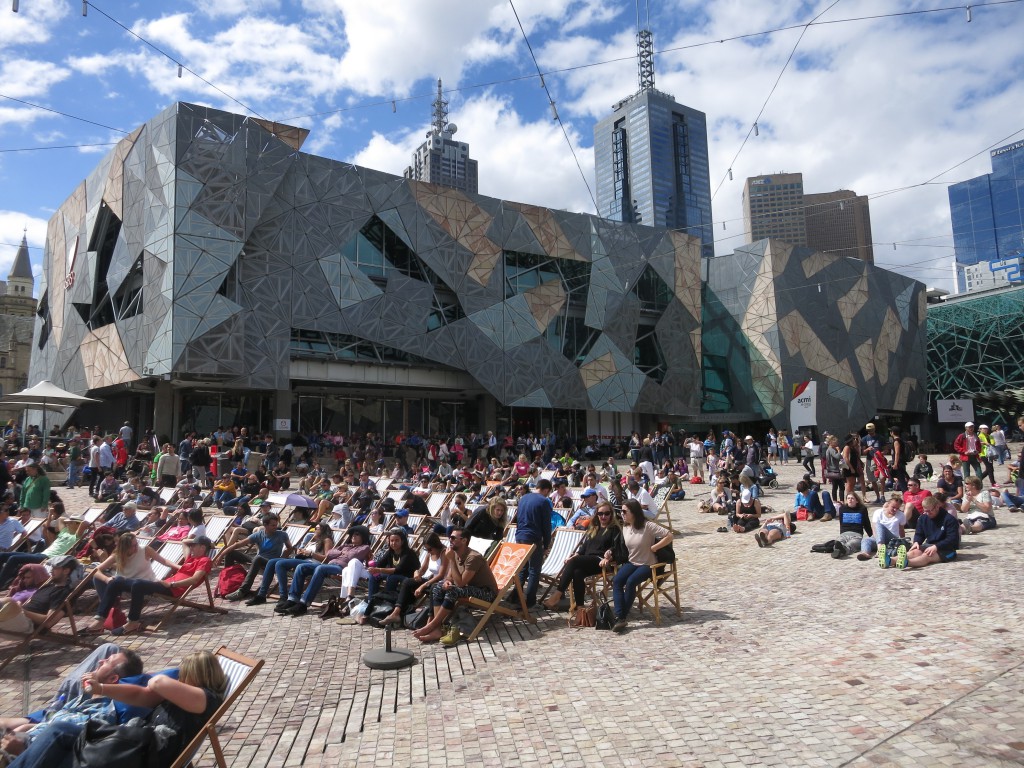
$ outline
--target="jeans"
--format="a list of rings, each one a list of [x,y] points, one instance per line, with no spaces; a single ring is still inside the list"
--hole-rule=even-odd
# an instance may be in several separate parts
[[[644,565],[639,566],[628,562],[619,568],[613,580],[613,600],[616,619],[623,620],[627,617],[631,606],[635,599],[638,586],[644,581],[651,577],[651,567]]]
[[[253,498],[251,495],[244,495],[225,500],[223,504],[223,511],[227,512],[236,510],[234,509],[239,506],[246,503]]]
[[[276,575],[279,595],[282,600],[287,598],[288,572],[303,564],[311,562],[303,559],[293,558],[273,558],[266,562],[261,585],[257,594],[266,597],[269,593],[271,583]]]
[[[395,574],[390,575],[376,576],[371,576],[368,580],[368,589],[367,600],[370,601],[383,583],[384,590],[397,592],[409,577]]]
[[[160,594],[168,596],[172,596],[171,588],[158,581],[136,580],[125,580],[130,582],[130,605],[127,617],[129,621],[137,621],[140,617],[147,596],[154,594]]]
[[[228,491],[215,491],[213,497],[214,503],[225,503],[234,498],[235,498],[234,492]]]
[[[860,551],[873,556],[878,550],[879,546],[885,546],[890,541],[898,537],[889,530],[882,526],[878,526],[873,537],[866,537],[861,540]]]
[[[977,455],[968,455],[968,460],[963,462],[962,463],[963,478],[965,479],[971,476],[971,469],[973,468],[977,477],[981,478],[983,477],[983,473],[980,461]]]
[[[26,564],[33,564],[42,563],[48,558],[42,554],[28,553],[9,552],[7,553],[0,553],[0,589],[5,589],[14,578],[22,566]]]
[[[1004,505],[1008,507],[1024,507],[1024,497],[1016,494],[1012,494],[1008,491],[1003,491],[1001,495],[1001,499]]]
[[[539,581],[544,560],[544,552],[542,544],[538,543],[534,543],[534,549],[530,559],[524,571],[526,575],[524,592],[527,606],[532,607],[536,602],[536,597],[539,585]],[[530,542],[516,542],[519,543],[532,543]]]
[[[73,460],[68,467],[66,484],[68,488],[74,488],[78,485],[82,472],[82,466]]]
[[[95,615],[99,618],[105,618],[118,601],[122,592],[130,591],[134,582],[142,580],[136,579],[130,579],[120,576],[115,576],[105,583],[94,577],[93,584],[100,599]]]
[[[10,764],[12,768],[70,768],[73,761],[73,747],[85,725],[66,721],[56,721],[41,729],[27,749]]]
[[[291,587],[288,593],[288,599],[308,605],[313,601],[327,577],[341,574],[342,568],[336,565],[330,565],[309,561],[305,561],[296,567],[293,576]],[[303,584],[308,577],[310,582],[303,593]]]

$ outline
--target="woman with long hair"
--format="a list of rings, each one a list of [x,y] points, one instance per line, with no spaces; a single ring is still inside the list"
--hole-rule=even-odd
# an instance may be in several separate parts
[[[90,633],[100,633],[104,628],[104,622],[122,592],[129,591],[135,581],[157,581],[151,563],[156,561],[170,568],[174,566],[150,546],[140,546],[135,533],[127,532],[118,536],[115,552],[98,565],[93,573],[93,584],[100,598],[92,625],[83,631]],[[112,576],[106,572],[112,568]]]
[[[613,580],[613,595],[615,619],[613,631],[620,632],[626,630],[629,611],[636,596],[636,591],[639,585],[652,576],[652,567],[657,561],[657,551],[663,548],[672,546],[673,538],[671,532],[659,525],[646,519],[641,506],[636,500],[628,499],[622,504],[623,524],[623,540],[627,553],[627,561],[621,564]]]
[[[585,598],[585,578],[601,573],[604,568],[626,561],[628,553],[623,542],[622,528],[609,501],[602,501],[597,505],[594,517],[577,551],[566,560],[556,589],[551,594],[544,602],[545,607],[554,610],[561,600],[567,588],[572,585],[575,606],[582,606]]]

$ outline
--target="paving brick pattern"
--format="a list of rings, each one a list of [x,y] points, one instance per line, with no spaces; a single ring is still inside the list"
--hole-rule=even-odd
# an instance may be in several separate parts
[[[1024,692],[1021,548],[1023,517],[1000,509],[998,529],[967,538],[959,562],[913,572],[883,571],[873,563],[809,553],[810,545],[837,536],[837,523],[804,523],[795,537],[762,551],[750,536],[715,532],[723,518],[697,513],[697,502],[707,486],[692,486],[695,498],[673,504],[673,523],[685,533],[676,542],[685,610],[681,619],[666,611],[662,627],[635,613],[626,634],[568,629],[564,614],[540,610],[538,626],[496,620],[480,641],[450,649],[421,646],[399,630],[394,642],[415,644],[418,664],[400,672],[371,671],[360,664],[361,653],[383,644],[382,631],[316,619],[275,617],[270,606],[234,605],[226,617],[182,611],[165,631],[127,639],[155,670],[196,649],[226,645],[267,660],[267,666],[221,726],[222,743],[231,766],[465,765],[470,766],[904,766],[910,764],[973,766],[1020,765],[1024,760]],[[46,700],[57,679],[86,653],[39,643],[30,658],[13,663],[0,676],[0,716],[21,713]],[[782,486],[765,500],[779,508],[791,504],[793,486],[803,471],[793,463],[781,468]],[[205,751],[197,763],[210,766],[213,756]],[[84,505],[84,492],[70,494]]]

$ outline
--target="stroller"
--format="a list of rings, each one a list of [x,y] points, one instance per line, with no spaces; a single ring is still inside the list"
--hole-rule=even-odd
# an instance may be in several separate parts
[[[766,487],[773,489],[778,489],[779,485],[778,479],[778,475],[766,460],[762,460],[759,465],[759,473],[756,481],[759,486]]]

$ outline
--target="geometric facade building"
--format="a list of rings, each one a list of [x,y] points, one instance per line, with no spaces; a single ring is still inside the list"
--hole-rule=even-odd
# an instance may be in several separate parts
[[[295,428],[382,431],[446,425],[452,410],[471,409],[462,423],[492,426],[504,408],[569,409],[599,420],[601,412],[659,415],[700,411],[700,240],[684,234],[505,201],[419,182],[300,152],[306,131],[200,106],[178,102],[124,138],[50,219],[30,378],[115,400],[134,391],[142,425],[150,408],[162,433],[241,422],[269,430],[271,420],[290,419]]]
[[[781,427],[788,426],[790,394],[794,385],[813,378],[817,383],[818,426],[841,434],[885,413],[924,412],[928,404],[924,385],[926,290],[921,283],[861,260],[817,252],[774,240],[764,240],[738,248],[733,254],[708,261],[702,340],[705,411],[726,411],[746,404],[752,413]]]
[[[959,290],[976,290],[1023,282],[1024,278],[1024,191],[1020,181],[1024,176],[1024,140],[994,149],[990,153],[993,172],[949,186],[948,192],[957,270],[957,286]],[[969,286],[964,271],[967,266],[974,266]]]

